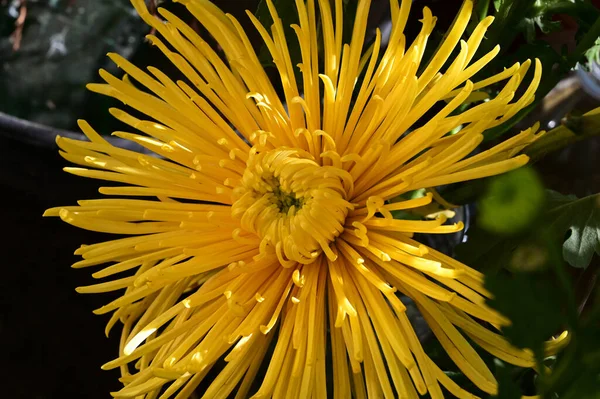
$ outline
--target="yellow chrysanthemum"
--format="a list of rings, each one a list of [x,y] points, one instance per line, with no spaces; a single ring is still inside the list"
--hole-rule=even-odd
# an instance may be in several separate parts
[[[46,212],[82,229],[133,236],[81,247],[75,252],[84,258],[73,267],[108,266],[92,275],[101,279],[133,271],[132,275],[77,289],[84,294],[125,290],[122,296],[96,311],[97,315],[114,312],[106,329],[123,322],[119,357],[103,366],[107,369],[120,367],[124,388],[112,396],[138,398],[186,398],[201,384],[203,398],[237,397],[326,398],[329,390],[337,398],[416,398],[429,392],[431,398],[443,398],[442,386],[459,398],[474,398],[459,387],[425,354],[407,316],[399,292],[412,299],[444,349],[460,369],[481,391],[496,393],[497,382],[470,342],[507,362],[526,367],[534,365],[533,353],[512,347],[495,329],[509,322],[487,306],[482,274],[410,238],[415,233],[451,233],[462,229],[462,224],[447,225],[445,216],[423,221],[393,219],[391,211],[416,209],[440,200],[433,187],[502,173],[525,165],[527,157],[516,153],[540,136],[535,126],[486,151],[469,156],[482,140],[483,132],[506,121],[532,102],[542,71],[538,60],[530,83],[519,99],[514,96],[531,64],[529,60],[475,84],[469,80],[498,53],[498,47],[478,60],[472,60],[493,18],[483,19],[466,42],[460,40],[470,19],[473,3],[467,0],[441,46],[426,66],[420,64],[436,19],[424,8],[421,31],[411,45],[403,34],[412,1],[391,0],[392,30],[387,48],[382,51],[380,32],[367,51],[363,51],[369,0],[360,0],[350,44],[342,42],[342,0],[296,0],[300,24],[294,28],[301,48],[301,85],[297,83],[282,24],[272,3],[266,0],[274,22],[271,34],[250,14],[276,65],[285,98],[279,98],[239,23],[206,0],[180,0],[222,47],[225,61],[193,30],[168,10],[159,10],[163,20],[149,14],[143,0],[131,0],[142,18],[164,38],[148,37],[187,79],[174,82],[155,67],[142,71],[117,54],[109,57],[128,74],[121,80],[101,70],[105,84],[90,84],[90,90],[116,98],[148,117],[146,121],[117,108],[110,113],[139,133],[114,132],[115,136],[140,144],[159,156],[149,156],[112,146],[83,121],[80,126],[91,142],[57,138],[63,158],[86,168],[66,168],[69,173],[124,184],[100,188],[100,193],[121,198],[78,201],[80,205],[51,209]],[[454,112],[461,104],[482,97],[476,90],[505,81],[498,95],[461,113]],[[397,201],[398,196],[421,187],[431,191],[421,198]],[[437,103],[441,109],[425,123],[415,123]],[[318,36],[322,35],[323,59],[319,61]],[[547,344],[549,354],[557,349],[559,340]],[[458,126],[464,127],[456,135],[447,134]],[[448,59],[458,44],[460,48],[454,59]]]

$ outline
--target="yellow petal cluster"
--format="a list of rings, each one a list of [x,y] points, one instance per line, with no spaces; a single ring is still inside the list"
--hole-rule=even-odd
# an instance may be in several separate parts
[[[111,182],[99,191],[108,198],[78,201],[78,205],[50,209],[46,213],[83,229],[129,236],[78,248],[76,268],[104,266],[92,275],[103,282],[77,290],[83,293],[119,291],[123,294],[95,312],[101,314],[112,313],[106,333],[117,323],[123,324],[118,358],[102,366],[106,369],[120,368],[123,389],[111,394],[118,398],[187,398],[196,390],[202,398],[312,398],[417,398],[428,393],[432,399],[444,397],[442,387],[458,398],[474,398],[446,375],[424,351],[406,313],[405,298],[411,299],[453,362],[481,391],[496,394],[498,383],[472,344],[507,362],[526,367],[534,366],[533,353],[512,347],[496,330],[509,321],[487,306],[482,274],[412,239],[413,233],[455,233],[463,224],[448,224],[443,213],[430,220],[394,220],[392,211],[416,211],[439,198],[434,187],[503,173],[526,164],[527,157],[518,153],[540,136],[537,125],[487,150],[471,155],[481,142],[485,131],[505,122],[532,102],[541,76],[540,62],[524,61],[482,81],[471,80],[500,50],[474,57],[493,18],[482,19],[466,42],[461,39],[471,18],[473,2],[466,0],[443,42],[425,66],[422,61],[436,19],[426,7],[421,13],[422,30],[411,43],[403,33],[411,7],[411,0],[391,0],[392,29],[385,49],[380,31],[370,47],[364,43],[370,0],[359,0],[350,43],[343,43],[343,0],[295,0],[300,24],[292,26],[297,38],[287,37],[271,0],[266,1],[274,23],[268,28],[248,13],[271,54],[279,78],[271,82],[240,23],[206,0],[179,0],[217,42],[222,52],[217,52],[180,18],[162,8],[159,17],[150,14],[143,0],[131,0],[141,17],[160,34],[147,37],[186,78],[175,81],[156,68],[139,69],[117,54],[108,55],[125,73],[122,79],[100,70],[105,83],[88,85],[92,91],[118,99],[137,112],[113,108],[111,114],[132,130],[113,134],[147,148],[154,156],[114,147],[83,120],[79,125],[90,141],[57,138],[62,157],[81,167],[65,169],[72,174]],[[293,66],[287,46],[290,40],[299,40],[302,63]],[[482,87],[500,85],[499,94],[483,101]],[[417,189],[429,191],[423,197],[402,200],[400,196]],[[548,354],[557,351],[561,339],[547,344]],[[457,109],[469,101],[475,104],[462,113]]]

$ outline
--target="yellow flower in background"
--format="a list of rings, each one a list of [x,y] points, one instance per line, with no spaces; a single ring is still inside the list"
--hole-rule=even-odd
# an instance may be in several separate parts
[[[46,212],[82,229],[132,236],[81,247],[75,252],[84,258],[73,267],[106,266],[92,275],[108,281],[78,289],[82,294],[124,290],[119,298],[96,311],[97,315],[113,312],[106,333],[119,321],[123,324],[119,357],[102,368],[120,368],[124,388],[112,396],[138,398],[186,398],[197,389],[203,399],[235,397],[326,398],[329,391],[337,398],[416,398],[427,393],[433,398],[443,398],[442,386],[458,398],[474,398],[449,378],[424,352],[398,294],[410,297],[453,362],[480,390],[495,394],[498,383],[470,342],[503,360],[526,368],[535,364],[532,353],[512,347],[496,330],[510,322],[487,306],[482,274],[410,238],[415,233],[455,233],[463,224],[446,224],[446,216],[421,221],[393,219],[392,211],[418,209],[440,199],[433,187],[499,174],[522,166],[529,160],[518,152],[539,137],[535,126],[486,151],[469,156],[483,139],[483,132],[506,121],[532,102],[542,71],[537,60],[529,85],[515,96],[532,64],[528,60],[478,83],[468,80],[498,54],[498,47],[477,60],[473,58],[493,18],[483,19],[466,42],[460,40],[470,19],[473,3],[466,0],[449,33],[427,65],[420,64],[436,20],[427,7],[423,10],[421,31],[411,44],[403,34],[412,1],[391,0],[392,30],[387,48],[381,49],[381,33],[365,52],[365,34],[370,0],[360,0],[350,43],[342,43],[342,0],[296,0],[300,24],[293,27],[301,47],[301,83],[295,77],[284,28],[271,1],[266,0],[274,22],[270,32],[248,13],[274,59],[284,97],[280,99],[239,23],[206,0],[180,0],[223,49],[223,58],[192,29],[168,10],[159,10],[163,20],[149,14],[143,0],[131,0],[142,18],[161,35],[148,37],[186,78],[176,82],[154,67],[144,72],[114,53],[108,56],[127,73],[121,80],[101,70],[105,84],[90,84],[90,90],[116,98],[136,110],[137,117],[118,108],[110,113],[135,131],[113,134],[142,145],[159,156],[150,156],[112,146],[83,121],[79,123],[89,142],[57,138],[62,157],[84,168],[65,168],[71,174],[119,183],[99,190],[110,198],[78,201],[78,205],[51,209]],[[460,113],[455,112],[463,103],[483,98],[477,89],[503,82],[499,94]],[[400,195],[425,187],[429,192],[421,198],[398,201]],[[423,123],[422,117],[438,103],[440,110]],[[557,351],[560,339],[547,344],[548,354]],[[324,56],[319,60],[321,36]],[[459,133],[447,135],[461,125]]]

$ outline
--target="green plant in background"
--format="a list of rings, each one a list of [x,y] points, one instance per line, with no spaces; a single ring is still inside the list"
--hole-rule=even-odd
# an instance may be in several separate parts
[[[600,21],[597,10],[589,0],[537,0],[533,1],[507,0],[495,0],[494,6],[497,22],[491,30],[489,43],[498,42],[503,50],[495,65],[498,70],[507,66],[515,59],[524,55],[534,56],[542,60],[544,67],[543,79],[535,102],[515,116],[509,123],[488,132],[487,139],[494,139],[506,132],[534,109],[549,91],[575,67],[578,62],[584,62],[589,50],[600,36]],[[547,35],[560,33],[564,28],[560,18],[572,21],[576,24],[576,32],[565,31],[553,47]],[[515,49],[514,42],[520,43]],[[481,0],[481,4],[488,3]]]
[[[597,273],[598,264],[590,266],[593,255],[600,255],[600,195],[596,194],[582,199],[543,190],[532,170],[524,169],[491,180],[489,190],[481,199],[480,229],[471,229],[467,243],[456,248],[460,259],[486,271],[486,286],[495,297],[489,304],[511,319],[512,325],[502,330],[514,345],[532,350],[536,354],[538,373],[534,381],[528,381],[530,386],[534,384],[543,397],[594,399],[598,397],[600,378],[599,346],[600,320],[600,298],[589,298],[593,286],[586,285]],[[544,360],[543,351],[544,340],[562,330],[569,330],[570,342],[566,349],[554,358]],[[521,391],[515,387],[517,383],[525,384],[522,373],[510,366],[511,373],[505,373],[500,381],[499,398],[516,398]],[[500,219],[488,204],[497,203],[505,194],[511,197],[505,203],[507,207],[520,206]],[[569,267],[584,269],[594,268],[591,274],[586,274],[579,286],[573,284]],[[529,214],[518,230],[514,230],[512,215],[523,215],[526,209]],[[533,197],[538,202],[537,210],[531,208]]]
[[[489,303],[512,320],[514,325],[503,330],[513,344],[538,352],[538,374],[533,374],[508,366],[499,369],[499,398],[518,398],[522,392],[539,392],[544,398],[594,399],[600,396],[600,344],[600,297],[593,295],[598,268],[597,258],[590,266],[592,258],[600,253],[600,196],[596,194],[580,199],[550,191],[543,192],[539,180],[531,170],[522,170],[494,179],[487,184],[471,185],[453,193],[458,201],[479,197],[481,215],[475,227],[468,232],[469,241],[456,249],[460,260],[486,271],[486,285],[496,298]],[[501,19],[524,32],[527,44],[517,49],[516,53],[536,53],[552,67],[541,86],[542,92],[550,90],[578,61],[590,69],[591,63],[598,61],[599,20],[597,10],[592,10],[590,2],[576,1],[551,2],[494,2]],[[580,116],[572,115],[559,126],[525,151],[535,161],[568,145],[600,135],[600,108]],[[570,15],[579,26],[571,51],[558,52],[539,39],[535,25],[545,34],[561,28],[557,21],[547,18],[549,12],[558,12]],[[544,339],[562,329],[570,331],[570,342],[566,349],[554,359],[544,359],[540,354]],[[506,195],[501,212],[494,212],[490,205],[502,203]],[[514,37],[515,30],[510,29],[504,40]],[[586,270],[582,272],[568,272],[571,267]],[[532,10],[539,14],[531,19]],[[511,132],[507,129],[498,133]]]

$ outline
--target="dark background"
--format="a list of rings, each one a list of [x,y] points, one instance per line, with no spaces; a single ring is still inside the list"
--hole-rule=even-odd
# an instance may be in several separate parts
[[[117,355],[119,334],[116,329],[108,340],[102,334],[107,316],[94,316],[91,311],[105,303],[108,297],[101,295],[78,295],[73,288],[92,282],[89,270],[68,268],[78,258],[71,253],[82,243],[91,243],[103,240],[100,234],[79,230],[56,219],[42,219],[42,214],[47,208],[64,204],[73,204],[77,198],[93,198],[97,196],[97,182],[77,178],[61,171],[65,163],[56,152],[3,138],[0,142],[0,208],[2,212],[2,257],[0,285],[0,339],[2,343],[2,398],[107,398],[109,391],[119,390],[118,371],[102,371],[99,366]]]

